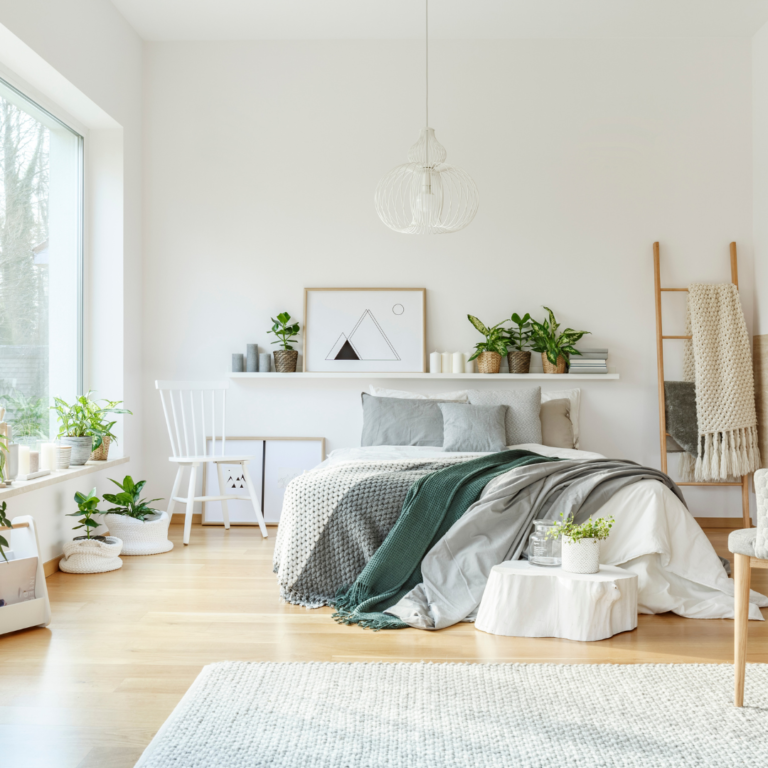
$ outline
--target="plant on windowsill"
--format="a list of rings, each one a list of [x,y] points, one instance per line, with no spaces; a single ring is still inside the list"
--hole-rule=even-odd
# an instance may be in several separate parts
[[[104,416],[108,414],[133,414],[129,410],[116,408],[123,401],[93,400],[90,391],[85,395],[79,397],[70,405],[60,397],[54,397],[54,404],[51,408],[57,413],[59,423],[58,444],[72,446],[71,466],[84,465],[94,452],[106,459],[109,443],[116,438],[111,430],[116,422],[108,422]],[[106,441],[106,447],[102,454],[98,453]]]
[[[560,325],[557,321],[551,308],[543,307],[548,313],[548,318],[541,323],[531,319],[531,346],[533,351],[541,353],[544,373],[565,373],[570,355],[582,355],[574,346],[583,336],[591,333],[586,331],[576,331],[570,328],[559,331]]]
[[[514,312],[509,320],[517,327],[506,330],[508,345],[507,357],[510,373],[523,374],[529,373],[530,369],[531,351],[527,348],[529,344],[531,335],[531,318],[528,312],[522,317]]]
[[[278,338],[271,344],[278,344],[283,348],[274,351],[275,371],[284,373],[296,371],[298,356],[298,351],[293,349],[293,345],[300,330],[300,323],[290,323],[291,317],[289,313],[284,312],[277,315],[277,319],[271,318],[273,325],[268,332],[273,334]]]
[[[476,343],[474,353],[467,362],[477,359],[479,373],[488,374],[499,374],[501,359],[507,352],[508,344],[505,328],[500,327],[507,321],[503,321],[490,328],[486,327],[476,316],[468,315],[468,321],[485,337],[485,341]]]
[[[122,562],[119,557],[122,546],[122,539],[112,536],[91,535],[91,530],[98,527],[100,523],[93,517],[99,513],[98,506],[100,502],[95,486],[87,496],[79,491],[75,493],[74,499],[78,506],[78,511],[66,515],[80,518],[73,530],[85,528],[85,535],[76,537],[70,542],[64,545],[64,556],[59,563],[60,570],[69,573],[99,573],[111,571],[122,567]]]
[[[577,525],[570,516],[567,520],[561,512],[561,521],[557,523],[547,532],[547,536],[553,538],[562,537],[562,569],[567,572],[588,574],[599,572],[600,548],[600,541],[608,538],[611,529],[615,521],[614,517],[590,519],[583,523]]]
[[[148,505],[161,499],[146,500],[141,498],[141,493],[146,481],[134,482],[131,476],[126,476],[122,482],[110,479],[121,491],[116,494],[103,493],[104,500],[116,506],[103,512],[105,518],[109,516],[107,524],[111,533],[123,541],[122,555],[148,555],[166,552],[173,549],[173,543],[168,540],[168,530],[170,519],[166,512],[154,509]]]

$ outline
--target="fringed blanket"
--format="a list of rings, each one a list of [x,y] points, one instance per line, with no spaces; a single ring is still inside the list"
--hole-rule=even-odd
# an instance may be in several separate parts
[[[286,490],[272,568],[279,581],[281,597],[288,602],[313,608],[328,604],[342,586],[352,584],[381,545],[400,516],[408,490],[416,481],[441,469],[468,461],[467,456],[425,460],[357,461],[330,465],[298,477],[291,482]]]
[[[681,454],[680,471],[685,480],[716,481],[745,475],[760,467],[760,457],[758,445],[753,372],[749,339],[737,287],[732,284],[694,284],[689,287],[688,306],[688,333],[693,340],[686,342],[684,379],[695,382],[698,429],[698,451],[695,459],[687,453]]]

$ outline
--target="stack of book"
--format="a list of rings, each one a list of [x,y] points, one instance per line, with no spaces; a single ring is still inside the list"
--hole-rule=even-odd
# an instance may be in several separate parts
[[[570,360],[569,373],[574,374],[608,374],[607,363],[608,349],[581,349],[581,356],[572,356]]]

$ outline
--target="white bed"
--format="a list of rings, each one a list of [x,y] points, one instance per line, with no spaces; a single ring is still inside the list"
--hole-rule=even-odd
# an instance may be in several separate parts
[[[659,482],[644,480],[625,487],[598,511],[597,516],[613,516],[616,521],[609,538],[601,546],[601,560],[604,564],[621,566],[637,574],[639,582],[639,613],[654,614],[671,611],[684,617],[704,619],[733,618],[733,582],[727,575],[717,554],[701,528],[690,513],[674,494]],[[400,461],[445,457],[446,453],[440,448],[380,446],[336,450],[312,472],[318,472],[350,462],[367,461]],[[548,456],[571,459],[588,459],[605,458],[600,454],[572,449],[559,449],[532,444],[509,446],[525,449]],[[768,598],[753,591],[751,595],[750,619],[763,620],[759,607],[768,607]],[[470,457],[484,455],[477,453],[449,454]]]

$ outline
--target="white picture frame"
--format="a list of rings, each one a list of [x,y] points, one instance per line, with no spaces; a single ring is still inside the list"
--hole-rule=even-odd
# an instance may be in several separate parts
[[[291,479],[316,466],[325,459],[325,439],[316,437],[226,437],[225,455],[251,455],[255,458],[248,463],[248,469],[257,493],[266,524],[279,524],[285,490]],[[250,502],[241,500],[228,501],[230,525],[247,526],[257,526],[256,517]],[[247,492],[243,486],[239,465],[222,465],[226,487],[224,493],[240,494]],[[220,502],[202,502],[202,525],[223,525],[223,515]],[[213,465],[203,464],[203,496],[220,495],[217,473]],[[206,438],[206,450],[210,452],[212,438]]]
[[[304,372],[426,373],[426,288],[306,288],[304,312]]]

